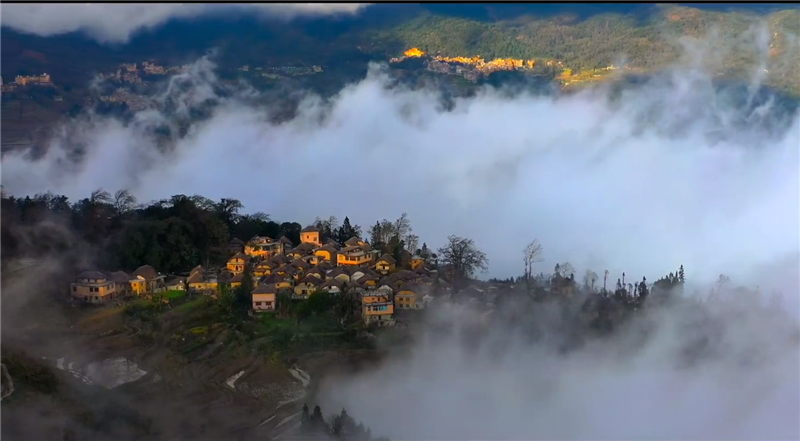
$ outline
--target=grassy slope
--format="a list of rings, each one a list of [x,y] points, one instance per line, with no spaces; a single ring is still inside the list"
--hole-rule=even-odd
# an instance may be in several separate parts
[[[389,29],[374,31],[367,34],[374,43],[387,49],[390,55],[397,56],[401,48],[417,47],[429,53],[439,52],[446,56],[469,56],[480,55],[487,59],[498,58],[556,58],[575,71],[604,67],[624,60],[634,67],[654,69],[675,61],[681,53],[680,37],[701,37],[717,33],[715,53],[724,54],[720,63],[724,71],[734,73],[752,66],[757,62],[756,54],[743,43],[748,37],[748,30],[763,20],[768,24],[770,35],[779,34],[771,43],[783,49],[769,64],[771,75],[767,82],[782,89],[800,90],[800,77],[796,74],[799,57],[792,56],[791,34],[800,34],[800,12],[796,9],[773,12],[765,16],[740,11],[722,12],[670,5],[659,7],[656,13],[647,18],[632,15],[610,14],[595,15],[584,20],[568,16],[541,18],[525,16],[512,20],[489,22],[427,13]]]

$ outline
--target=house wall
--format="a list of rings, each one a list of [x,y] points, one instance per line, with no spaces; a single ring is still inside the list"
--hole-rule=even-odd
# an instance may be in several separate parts
[[[255,312],[273,311],[276,309],[276,294],[252,294],[252,307]]]
[[[321,250],[315,250],[315,255],[322,259],[323,259],[329,262],[333,262],[333,258],[332,254],[337,254],[335,253],[331,253],[331,252],[327,250],[323,250],[319,249]]]
[[[385,261],[379,261],[376,265],[376,270],[380,271],[381,272],[389,272],[393,270],[394,266],[391,264]]]
[[[109,281],[103,281],[105,282],[93,283],[79,282],[71,284],[71,295],[86,302],[93,303],[102,303],[107,301],[116,297],[117,292],[116,283]]]
[[[301,243],[311,243],[321,247],[321,243],[320,236],[319,232],[306,232],[301,234]]]
[[[371,263],[374,257],[370,254],[368,254],[353,256],[349,256],[345,254],[337,254],[337,265],[363,265]]]
[[[242,273],[244,271],[245,263],[243,259],[238,258],[236,259],[231,259],[227,264],[227,269],[233,273],[236,274]]]

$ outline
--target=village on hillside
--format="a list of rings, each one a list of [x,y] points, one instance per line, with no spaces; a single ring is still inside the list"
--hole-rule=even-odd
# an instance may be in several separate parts
[[[96,270],[82,272],[70,286],[71,295],[82,303],[101,304],[124,297],[183,291],[216,296],[222,287],[233,289],[241,287],[245,277],[250,277],[254,288],[251,293],[252,313],[275,312],[281,294],[287,294],[294,300],[304,300],[319,292],[355,295],[361,299],[361,314],[365,325],[393,325],[395,310],[421,310],[436,297],[449,295],[454,288],[439,275],[439,271],[428,256],[414,255],[405,249],[400,252],[399,261],[392,256],[373,249],[367,242],[358,237],[353,237],[341,244],[332,239],[326,239],[323,244],[319,228],[310,225],[300,232],[301,243],[296,246],[286,236],[276,239],[256,236],[245,242],[237,238],[231,239],[226,251],[230,257],[224,268],[205,268],[198,265],[186,276],[161,274],[150,265],[143,265],[130,274],[120,271],[108,273]],[[471,287],[481,293],[485,290],[478,287]]]

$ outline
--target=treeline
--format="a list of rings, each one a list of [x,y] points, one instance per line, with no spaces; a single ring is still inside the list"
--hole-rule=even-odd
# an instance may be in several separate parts
[[[264,212],[242,214],[243,205],[238,199],[224,198],[217,201],[198,195],[176,195],[169,198],[142,204],[126,189],[114,193],[98,189],[85,198],[72,202],[65,196],[48,192],[32,196],[18,197],[2,193],[2,252],[4,257],[36,257],[53,253],[74,252],[77,247],[91,253],[90,260],[103,270],[132,270],[144,264],[152,265],[161,273],[185,273],[198,265],[211,266],[224,264],[228,257],[227,246],[233,237],[246,241],[257,235],[277,239],[285,235],[294,245],[300,244],[300,231],[305,225],[291,221],[276,221]],[[380,220],[366,232],[373,248],[383,250],[400,258],[404,249],[436,256],[414,235],[407,214],[394,221]],[[361,226],[351,224],[348,217],[341,223],[334,217],[315,220],[313,224],[320,229],[323,241],[330,239],[342,243],[354,236],[363,237]]]
[[[376,440],[389,441],[388,438],[373,438],[370,429],[366,427],[361,423],[356,423],[356,420],[349,415],[344,408],[339,414],[332,415],[326,422],[319,405],[315,406],[312,413],[309,412],[309,408],[306,403],[302,410],[300,432],[303,435],[310,437],[318,437],[322,439],[329,438],[352,441],[371,441]]]

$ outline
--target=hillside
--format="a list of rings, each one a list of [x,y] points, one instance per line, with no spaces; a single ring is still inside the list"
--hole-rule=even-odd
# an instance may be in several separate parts
[[[433,59],[473,59],[510,66],[536,64],[530,73],[557,80],[563,87],[619,77],[607,75],[613,71],[642,74],[655,71],[676,61],[683,52],[681,37],[718,36],[702,60],[718,77],[749,78],[761,67],[764,85],[786,94],[800,96],[800,56],[796,56],[800,31],[800,9],[777,5],[738,5],[745,9],[699,4],[695,7],[672,5],[440,5],[389,4],[372,6],[353,17],[297,19],[291,22],[262,20],[254,17],[210,18],[170,22],[160,27],[139,32],[128,44],[102,45],[78,33],[49,37],[26,35],[3,27],[0,54],[3,78],[8,82],[17,75],[51,74],[53,86],[45,90],[31,86],[3,93],[3,150],[40,144],[52,123],[68,113],[75,114],[97,102],[87,84],[100,73],[111,74],[123,63],[141,63],[147,60],[168,67],[187,65],[213,49],[221,79],[245,79],[258,89],[288,96],[293,90],[304,89],[329,97],[346,85],[364,78],[369,61],[386,62],[416,47]],[[475,85],[526,81],[519,75],[496,75],[492,78],[452,74],[457,68],[425,63],[405,64],[403,74],[408,78],[439,76],[448,79],[454,89],[474,89]],[[766,23],[765,43],[770,46],[768,59],[753,49],[759,23]],[[319,68],[311,75],[296,73]]]
[[[576,72],[626,62],[632,66],[655,69],[673,62],[680,53],[678,39],[682,36],[701,37],[717,31],[724,54],[722,65],[728,71],[736,71],[754,63],[754,53],[737,46],[737,40],[747,39],[747,31],[761,20],[768,22],[772,52],[769,81],[784,89],[800,89],[800,79],[789,74],[796,71],[799,57],[787,57],[793,35],[800,34],[800,10],[781,5],[780,9],[742,5],[747,10],[729,10],[702,4],[692,7],[673,5],[591,5],[409,5],[373,5],[357,17],[330,19],[303,19],[290,22],[264,22],[251,17],[175,21],[156,29],[140,32],[126,45],[104,46],[75,34],[46,38],[26,35],[2,28],[2,73],[5,79],[18,74],[33,74],[45,70],[53,75],[57,83],[81,83],[97,72],[112,69],[119,63],[151,60],[170,65],[187,63],[216,47],[221,66],[232,70],[244,64],[261,66],[322,65],[328,70],[345,69],[361,73],[363,64],[371,60],[387,60],[412,47],[450,57],[479,55],[488,60],[496,58],[557,59]],[[787,62],[777,63],[778,58],[786,58]]]

